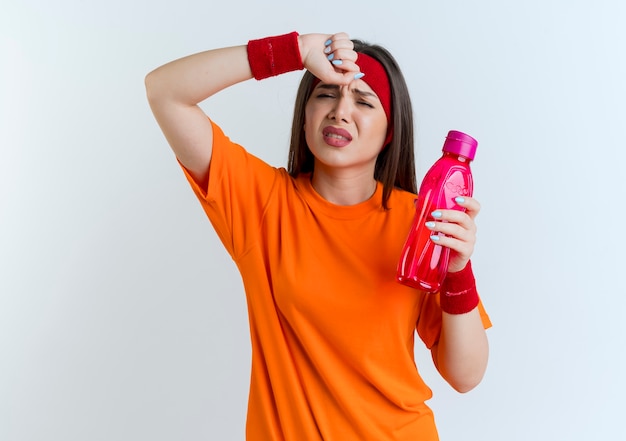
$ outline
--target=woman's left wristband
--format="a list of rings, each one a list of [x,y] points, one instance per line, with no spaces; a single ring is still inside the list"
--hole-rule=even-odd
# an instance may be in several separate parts
[[[468,313],[474,309],[480,303],[470,260],[467,264],[463,270],[453,273],[448,273],[442,284],[440,292],[440,303],[442,311],[455,315]]]

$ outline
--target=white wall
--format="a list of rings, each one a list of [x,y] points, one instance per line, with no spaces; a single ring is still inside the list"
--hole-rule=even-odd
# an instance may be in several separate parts
[[[480,143],[474,167],[477,197],[483,204],[475,262],[481,294],[492,318],[490,367],[482,384],[468,395],[457,395],[435,375],[428,355],[418,346],[416,356],[422,372],[436,393],[433,401],[443,440],[557,440],[624,439],[626,431],[622,422],[626,340],[624,328],[624,176],[626,106],[625,3],[620,1],[528,0],[523,2],[473,1],[372,1],[320,3],[232,1],[222,2],[179,0],[175,2],[111,0],[106,2],[2,0],[0,24],[0,441],[190,440],[242,440],[249,373],[249,347],[246,310],[239,277],[187,185],[148,108],[143,87],[144,74],[161,64],[189,53],[293,30],[302,32],[342,32],[388,46],[404,68],[415,106],[420,177],[438,155],[445,132],[453,128],[471,133]],[[204,106],[233,138],[275,165],[285,164],[292,103],[299,72],[258,83],[251,81],[224,92]]]

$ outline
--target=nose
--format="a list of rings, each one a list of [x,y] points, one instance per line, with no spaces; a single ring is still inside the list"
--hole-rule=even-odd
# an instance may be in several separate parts
[[[329,118],[338,121],[349,122],[352,108],[351,107],[352,105],[349,99],[343,93],[336,98],[334,105],[329,114]]]

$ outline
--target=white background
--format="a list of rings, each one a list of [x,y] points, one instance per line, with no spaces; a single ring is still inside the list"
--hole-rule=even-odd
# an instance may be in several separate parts
[[[438,378],[421,343],[416,345],[417,364],[436,395],[432,401],[443,440],[625,440],[623,419],[625,387],[624,181],[626,106],[626,3],[617,0],[437,1],[302,2],[111,0],[101,2],[1,0],[0,23],[0,441],[243,440],[250,357],[245,300],[234,264],[222,249],[149,111],[142,80],[150,70],[168,61],[198,51],[291,31],[342,32],[388,47],[400,62],[412,93],[417,129],[418,179],[438,156],[447,130],[463,130],[480,140],[475,163],[475,195],[483,205],[474,264],[482,297],[492,319],[490,365],[484,381],[471,393],[459,396]],[[233,139],[276,166],[285,165],[295,89],[301,72],[259,82],[251,81],[229,89],[202,105]]]

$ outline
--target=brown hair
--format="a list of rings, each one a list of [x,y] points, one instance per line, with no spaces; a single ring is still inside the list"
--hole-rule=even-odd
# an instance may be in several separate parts
[[[366,54],[374,58],[382,64],[389,78],[391,91],[391,123],[393,127],[393,136],[391,140],[381,151],[378,156],[375,167],[374,178],[383,184],[382,206],[387,209],[387,202],[393,188],[396,187],[417,194],[417,189],[414,154],[414,136],[412,107],[406,82],[396,61],[386,49],[378,45],[369,44],[359,40],[353,40],[355,51]],[[291,176],[296,176],[301,173],[313,172],[314,158],[306,143],[304,131],[305,113],[305,108],[312,91],[312,85],[315,78],[310,72],[306,71],[300,83],[297,93],[295,104],[288,161],[288,170]]]

